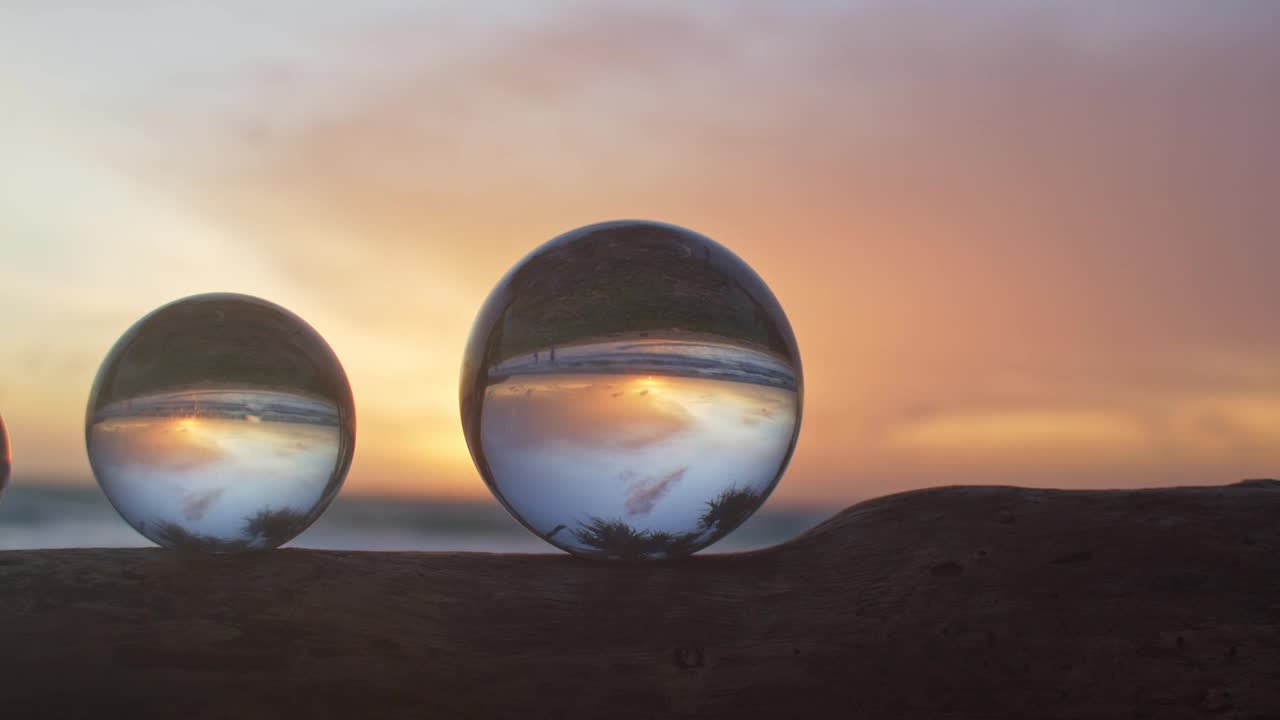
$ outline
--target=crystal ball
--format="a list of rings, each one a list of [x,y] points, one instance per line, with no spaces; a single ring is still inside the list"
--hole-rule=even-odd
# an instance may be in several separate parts
[[[658,559],[691,554],[726,536],[756,511],[777,484],[793,452],[801,421],[802,370],[795,337],[780,304],[760,277],[732,251],[704,236],[674,225],[645,221],[614,221],[582,227],[552,239],[525,257],[501,279],[480,310],[466,346],[460,388],[461,417],[472,458],[491,491],[516,519],[551,544],[576,555],[621,560]]]
[[[100,367],[89,398],[86,421],[86,440],[90,464],[101,488],[122,517],[140,533],[159,545],[198,552],[227,553],[271,549],[291,540],[316,520],[338,493],[351,463],[355,433],[354,403],[345,372],[325,340],[303,320],[282,307],[254,297],[232,294],[207,294],[185,298],[159,308],[136,322],[114,345]]]
[[[4,489],[7,484],[10,475],[11,467],[11,452],[5,425],[3,419],[4,418],[0,418],[0,492]]]

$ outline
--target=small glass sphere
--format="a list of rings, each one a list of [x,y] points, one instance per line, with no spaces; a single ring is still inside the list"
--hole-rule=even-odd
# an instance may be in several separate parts
[[[321,515],[340,489],[351,462],[355,433],[354,404],[348,381],[338,359],[320,335],[302,319],[279,306],[257,298],[233,294],[207,294],[185,298],[159,308],[138,321],[114,345],[99,370],[90,395],[86,420],[86,439],[91,467],[104,493],[126,521],[147,538],[163,546],[214,554],[272,549],[297,536]]]
[[[463,428],[475,465],[496,497],[527,528],[557,547],[581,556],[626,560],[642,560],[687,555],[718,541],[752,515],[775,487],[794,449],[801,418],[802,372],[795,336],[778,301],[758,275],[731,251],[704,236],[673,225],[644,221],[617,221],[586,226],[557,237],[533,251],[505,275],[480,309],[466,348],[460,390]]]
[[[5,425],[2,417],[0,417],[0,491],[3,491],[7,484],[11,470],[11,452]]]

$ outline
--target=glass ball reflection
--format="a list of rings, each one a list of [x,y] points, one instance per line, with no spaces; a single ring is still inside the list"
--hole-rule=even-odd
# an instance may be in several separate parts
[[[533,251],[503,277],[480,310],[466,347],[460,388],[463,429],[475,464],[494,495],[525,527],[557,547],[581,556],[626,560],[656,559],[691,554],[721,539],[754,513],[778,483],[794,449],[801,419],[802,375],[796,340],[780,304],[759,276],[731,251],[704,236],[673,225],[644,221],[617,221],[586,226],[561,235]]]
[[[0,418],[0,491],[3,491],[7,484],[11,470],[11,452],[5,425],[3,419],[4,418]]]
[[[270,302],[234,293],[191,296],[164,306],[143,317],[120,338],[104,360],[91,391],[86,418],[86,439],[91,466],[102,490],[124,519],[144,536],[162,546],[215,553],[272,549],[292,539],[319,517],[339,491],[352,459],[355,430],[353,398],[344,370],[325,340],[301,318]]]

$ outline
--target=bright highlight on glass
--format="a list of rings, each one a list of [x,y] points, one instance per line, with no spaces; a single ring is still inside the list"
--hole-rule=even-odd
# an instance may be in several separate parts
[[[530,530],[560,548],[584,556],[636,561],[686,555],[718,541],[746,520],[764,502],[785,469],[798,436],[802,396],[801,366],[794,336],[778,301],[755,272],[732,252],[702,235],[671,225],[642,221],[618,221],[582,227],[554,239],[527,256],[501,280],[481,309],[468,342],[461,379],[461,409],[465,435],[477,468],[502,504]]]
[[[272,549],[294,538],[319,517],[338,492],[349,468],[354,446],[355,419],[351,391],[339,361],[320,335],[299,317],[267,301],[243,295],[211,294],[189,297],[164,306],[141,319],[115,344],[100,368],[90,396],[85,428],[89,459],[100,486],[124,519],[147,538],[165,547],[216,553]]]

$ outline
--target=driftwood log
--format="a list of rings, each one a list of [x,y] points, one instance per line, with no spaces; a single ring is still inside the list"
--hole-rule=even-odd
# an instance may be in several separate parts
[[[1280,718],[1280,486],[1255,480],[1235,486],[1127,491],[1057,491],[996,487],[941,488],[891,496],[856,505],[792,542],[763,551],[633,566],[583,561],[560,555],[373,553],[288,550],[247,557],[184,557],[159,549],[0,552],[0,705],[4,717],[273,717],[826,718]]]

